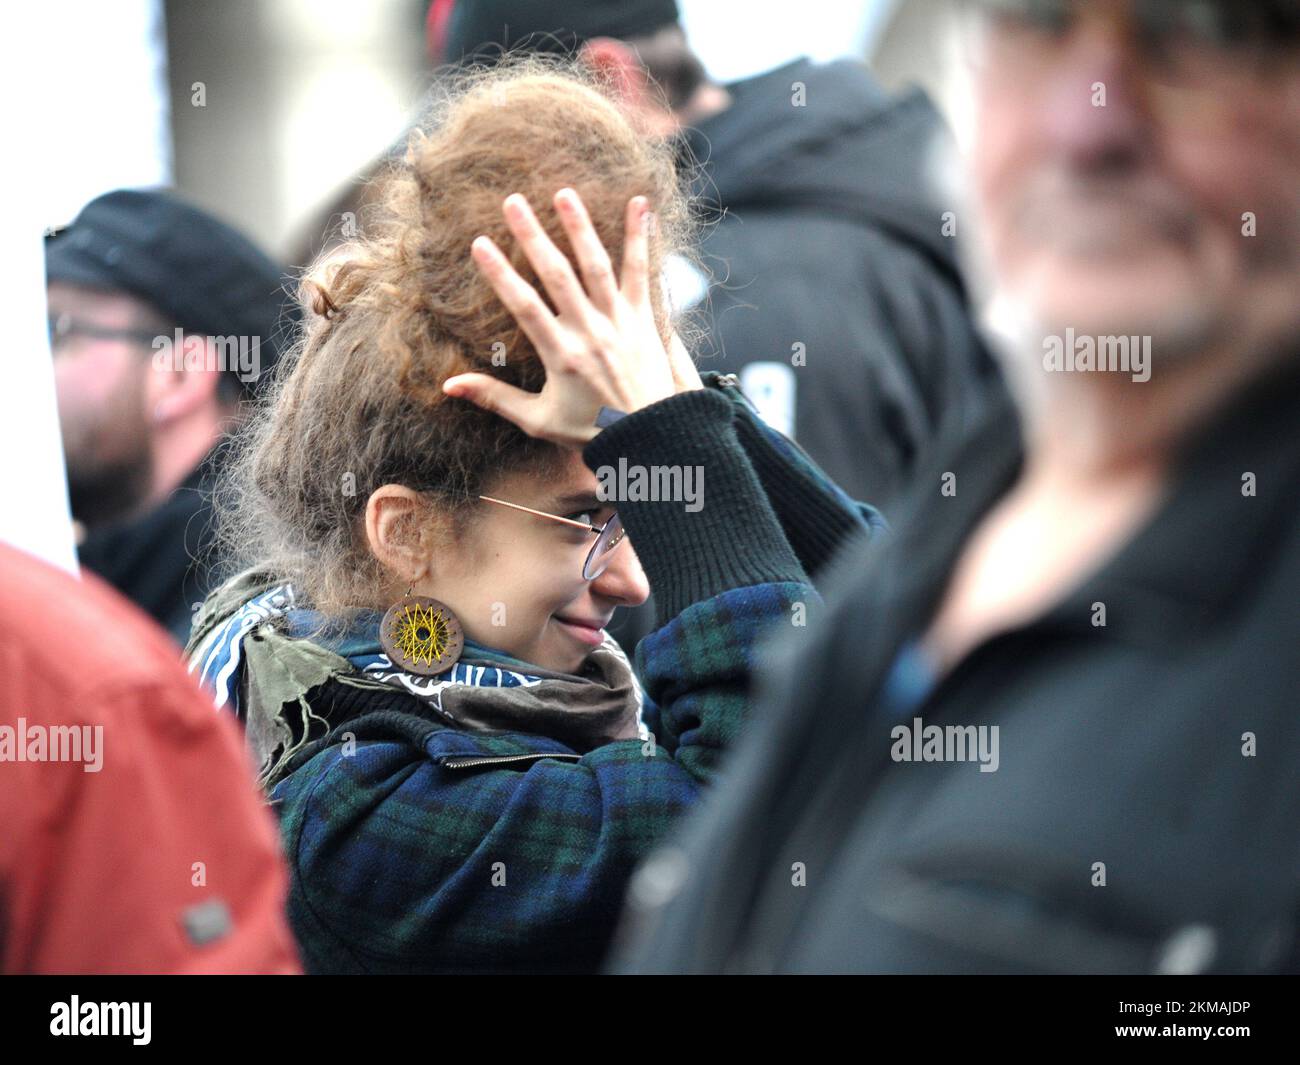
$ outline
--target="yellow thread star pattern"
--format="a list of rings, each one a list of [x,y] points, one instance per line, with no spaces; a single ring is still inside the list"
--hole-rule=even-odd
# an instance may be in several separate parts
[[[394,622],[393,641],[405,659],[413,663],[431,666],[441,659],[447,650],[451,635],[449,626],[441,610],[415,605],[406,607]]]

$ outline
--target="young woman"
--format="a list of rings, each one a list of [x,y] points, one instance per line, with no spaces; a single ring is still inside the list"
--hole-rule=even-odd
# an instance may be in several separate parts
[[[873,529],[872,511],[849,501],[789,441],[765,428],[726,378],[701,379],[674,333],[659,274],[666,255],[683,249],[689,219],[668,146],[643,139],[606,95],[574,74],[529,64],[477,75],[456,90],[382,186],[382,215],[303,285],[310,322],[234,456],[221,503],[227,540],[243,550],[252,566],[208,598],[187,648],[193,669],[244,722],[280,823],[292,877],[290,916],[309,971],[567,971],[596,969],[609,942],[633,868],[700,798],[727,749],[744,729],[757,636],[774,625],[798,635],[817,596],[811,581],[840,540]],[[617,606],[642,603],[653,588],[661,626],[637,648],[640,681],[604,628]],[[636,469],[692,478],[692,500],[627,489]]]

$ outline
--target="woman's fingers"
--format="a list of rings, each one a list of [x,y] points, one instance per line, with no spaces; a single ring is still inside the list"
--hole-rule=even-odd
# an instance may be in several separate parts
[[[554,200],[557,211],[576,256],[588,297],[595,306],[608,316],[612,316],[618,290],[612,262],[591,221],[589,213],[576,190],[567,188],[559,191]]]
[[[673,358],[666,357],[649,296],[649,201],[642,195],[629,200],[625,216],[625,242],[621,278],[613,278],[608,256],[578,195],[568,188],[556,194],[555,205],[592,296],[582,286],[569,259],[551,241],[522,195],[508,197],[502,207],[508,223],[560,314],[554,314],[537,289],[522,278],[491,239],[480,236],[472,246],[473,257],[493,289],[542,359],[547,379],[541,393],[533,394],[505,384],[488,373],[463,374],[448,380],[444,389],[514,423],[530,435],[578,447],[595,435],[594,415],[601,405],[631,412],[699,382],[683,349],[672,354],[687,361],[675,371]]]
[[[490,237],[480,236],[471,244],[471,254],[493,289],[532,343],[543,363],[548,369],[562,354],[563,345],[556,319],[534,288],[520,276]]]
[[[537,219],[525,197],[517,193],[505,198],[503,212],[511,232],[519,242],[547,292],[562,315],[567,316],[576,322],[585,320],[589,306],[589,302],[567,256],[556,247]]]
[[[646,197],[636,196],[628,202],[625,215],[625,234],[624,257],[620,288],[628,302],[637,307],[644,307],[649,299],[648,282],[649,263],[648,238],[653,219]]]
[[[508,384],[489,374],[472,372],[449,377],[442,385],[443,392],[452,397],[466,400],[488,412],[506,419],[530,436],[570,447],[581,448],[598,432],[591,411],[584,409],[579,413],[556,406],[553,398],[549,403],[543,394],[530,392]]]
[[[505,418],[530,435],[537,435],[533,409],[538,399],[537,394],[523,390],[484,373],[465,373],[448,378],[443,384],[442,389],[445,394],[467,400],[487,411]]]

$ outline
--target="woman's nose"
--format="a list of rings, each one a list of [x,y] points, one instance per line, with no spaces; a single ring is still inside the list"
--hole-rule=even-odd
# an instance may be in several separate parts
[[[591,582],[593,592],[626,606],[638,606],[649,597],[650,591],[648,580],[630,542],[625,539],[610,555],[606,569]]]

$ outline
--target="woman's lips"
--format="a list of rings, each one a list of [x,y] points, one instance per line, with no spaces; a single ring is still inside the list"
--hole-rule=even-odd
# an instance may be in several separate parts
[[[601,645],[604,641],[603,627],[592,623],[562,618],[557,615],[555,619],[569,632],[581,641],[593,647]]]

